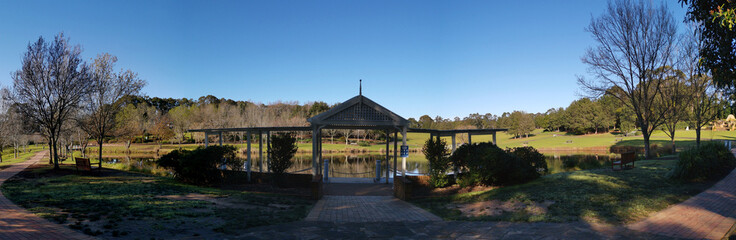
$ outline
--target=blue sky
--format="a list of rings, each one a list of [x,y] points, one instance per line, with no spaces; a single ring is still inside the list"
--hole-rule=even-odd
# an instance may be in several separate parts
[[[605,10],[605,1],[235,1],[0,1],[0,85],[12,85],[10,73],[18,69],[27,44],[41,36],[49,39],[63,31],[73,43],[83,45],[85,58],[90,59],[100,53],[107,52],[118,57],[117,67],[135,71],[148,82],[143,94],[156,97],[195,98],[206,95],[265,103],[284,101],[339,103],[358,94],[358,79],[363,79],[363,94],[406,118],[427,115],[449,118],[466,116],[471,113],[500,113],[516,110],[543,112],[550,108],[565,107],[580,95],[575,75],[586,75],[586,66],[579,61],[585,50],[595,43],[585,30],[592,16],[597,16]],[[678,22],[682,23],[685,10],[675,1],[667,1],[668,6]]]

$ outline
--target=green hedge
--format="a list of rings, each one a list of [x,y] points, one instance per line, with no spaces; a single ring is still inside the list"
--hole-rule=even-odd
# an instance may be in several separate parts
[[[224,162],[230,169],[240,169],[243,165],[243,160],[235,157],[235,147],[228,145],[223,146],[210,146],[206,148],[200,146],[193,150],[188,150],[178,149],[162,156],[157,162],[158,165],[164,168],[172,170],[176,179],[182,182],[199,185],[211,185],[221,183],[223,176],[220,168]]]
[[[462,186],[476,185],[480,184],[485,185],[512,185],[524,183],[538,178],[547,171],[547,166],[543,155],[535,149],[531,147],[525,147],[510,149],[505,151],[491,143],[465,144],[455,151],[450,158],[453,164],[459,166],[462,171],[458,179],[458,183]]]
[[[736,166],[736,158],[721,142],[707,142],[702,144],[699,148],[695,147],[680,153],[678,162],[674,169],[669,174],[669,178],[693,181],[714,180],[718,180],[729,174]]]

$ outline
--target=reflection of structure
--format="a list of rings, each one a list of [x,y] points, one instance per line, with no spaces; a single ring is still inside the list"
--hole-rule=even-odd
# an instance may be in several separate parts
[[[247,162],[244,167],[250,177],[251,153],[251,134],[258,134],[260,143],[264,132],[267,138],[266,145],[270,147],[270,133],[278,131],[312,131],[312,171],[314,175],[326,175],[322,166],[322,130],[329,129],[368,129],[381,130],[387,135],[386,142],[385,161],[381,161],[381,164],[385,163],[386,183],[388,183],[389,169],[389,160],[391,156],[389,136],[393,133],[394,139],[398,139],[398,133],[401,132],[403,145],[406,145],[406,132],[415,132],[430,133],[432,137],[449,136],[453,138],[452,146],[455,147],[455,135],[459,133],[468,134],[469,143],[471,135],[492,134],[494,144],[497,131],[504,131],[508,129],[470,129],[448,130],[418,129],[408,128],[408,121],[400,116],[364,96],[360,94],[326,111],[307,120],[311,126],[307,127],[263,127],[241,128],[197,129],[188,130],[192,132],[205,132],[205,147],[209,144],[208,135],[216,133],[219,137],[219,144],[222,145],[222,132],[246,132],[247,146],[246,152]],[[397,175],[398,142],[394,140],[393,163],[393,177]],[[406,173],[406,157],[402,157],[402,174]],[[262,160],[262,143],[259,152]]]
[[[714,122],[713,126],[713,130],[718,131],[732,131],[736,130],[736,118],[733,114],[729,114],[725,120],[718,120]]]

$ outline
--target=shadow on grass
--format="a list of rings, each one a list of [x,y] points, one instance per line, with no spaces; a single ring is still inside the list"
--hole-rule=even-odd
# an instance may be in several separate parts
[[[417,204],[446,219],[457,220],[506,221],[534,221],[563,222],[584,220],[618,224],[637,221],[672,204],[679,203],[711,186],[714,182],[702,183],[686,183],[670,180],[664,176],[672,166],[671,161],[642,161],[635,169],[623,171],[612,171],[608,169],[601,169],[552,174],[526,184],[501,188],[479,193],[460,194],[451,197],[422,199],[413,201]],[[546,213],[535,215],[523,211],[509,212],[496,216],[467,217],[461,215],[460,210],[447,208],[447,203],[459,203],[485,201],[488,200],[515,201],[530,204],[534,202],[554,201]]]

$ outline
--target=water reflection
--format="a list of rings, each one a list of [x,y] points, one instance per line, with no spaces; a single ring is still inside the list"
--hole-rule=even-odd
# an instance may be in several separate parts
[[[381,177],[386,177],[386,156],[377,154],[357,155],[333,154],[335,155],[323,155],[323,159],[328,160],[329,173],[330,177],[345,177],[368,178],[376,177],[376,162],[380,160]],[[597,153],[573,153],[562,152],[558,153],[544,153],[545,155],[550,174],[589,169],[604,168],[610,166],[611,162],[620,158],[619,154]],[[169,172],[155,165],[156,156],[107,156],[102,158],[104,162],[120,169],[156,173],[161,173],[165,175]],[[429,169],[429,164],[422,154],[411,154],[407,160],[407,175],[425,175]],[[286,171],[290,173],[300,173],[311,174],[312,158],[310,154],[297,154],[293,159],[294,164]],[[267,158],[262,161],[257,157],[252,157],[251,166],[252,171],[257,171],[269,172]],[[394,160],[389,157],[389,169],[393,171]],[[396,161],[397,166],[401,170],[401,158]],[[389,176],[393,175],[390,171]]]

